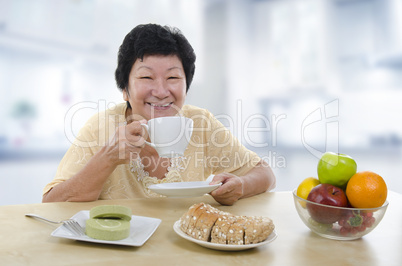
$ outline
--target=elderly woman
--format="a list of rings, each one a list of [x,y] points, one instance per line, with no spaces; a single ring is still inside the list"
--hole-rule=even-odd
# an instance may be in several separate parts
[[[204,181],[211,175],[215,175],[211,184],[221,182],[222,186],[210,193],[219,204],[232,205],[239,199],[259,194],[275,187],[275,177],[270,167],[253,152],[247,149],[207,110],[184,104],[194,74],[196,57],[192,47],[179,30],[153,24],[137,25],[125,38],[118,52],[118,64],[115,74],[116,81],[126,103],[119,104],[90,118],[81,130],[59,165],[55,178],[44,189],[42,202],[61,201],[91,201],[101,199],[116,199],[161,196],[148,189],[149,185],[169,182]],[[182,161],[160,157],[155,149],[144,143],[146,136],[140,124],[156,117],[174,116],[179,114],[193,119],[195,129]]]

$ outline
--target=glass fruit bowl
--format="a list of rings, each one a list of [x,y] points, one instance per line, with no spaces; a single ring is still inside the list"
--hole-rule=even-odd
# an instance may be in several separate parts
[[[296,190],[293,191],[293,196],[296,209],[300,217],[304,223],[310,230],[319,235],[326,238],[338,240],[352,240],[360,238],[373,230],[381,221],[389,204],[387,200],[381,207],[364,209],[356,208],[338,207],[320,204],[300,198],[296,194]]]

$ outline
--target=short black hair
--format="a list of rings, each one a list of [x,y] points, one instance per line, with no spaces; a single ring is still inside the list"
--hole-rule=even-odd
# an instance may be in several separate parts
[[[195,68],[195,64],[196,56],[192,47],[188,41],[179,29],[155,24],[142,24],[137,26],[128,33],[124,39],[119,49],[118,56],[118,62],[115,74],[115,78],[118,88],[122,91],[126,89],[128,85],[128,81],[130,72],[134,63],[138,59],[143,59],[144,55],[174,55],[178,56],[182,63],[186,78],[186,92],[188,91],[193,79]]]

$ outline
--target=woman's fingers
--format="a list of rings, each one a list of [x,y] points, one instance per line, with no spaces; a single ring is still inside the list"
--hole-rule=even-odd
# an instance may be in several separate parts
[[[214,198],[218,202],[225,205],[233,205],[236,201],[242,197],[243,193],[243,183],[240,177],[232,174],[226,173],[216,175],[211,183],[218,183],[222,182],[222,186],[218,188],[210,193]]]
[[[125,136],[121,136],[121,138],[119,139],[125,140],[132,145],[138,147],[143,147],[145,143],[146,131],[139,121],[135,121],[125,126],[125,131],[124,129]]]
[[[143,136],[145,131],[141,125],[139,121],[134,121],[127,125],[121,126],[118,127],[114,136],[109,143],[109,150],[114,156],[120,164],[123,163],[129,163],[130,159],[134,153],[138,154],[144,146],[145,140]]]

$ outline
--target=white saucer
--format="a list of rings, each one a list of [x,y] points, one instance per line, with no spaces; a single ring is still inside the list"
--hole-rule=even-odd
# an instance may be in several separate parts
[[[176,221],[174,224],[173,228],[176,233],[181,237],[195,243],[204,247],[217,250],[232,251],[237,251],[249,249],[265,245],[273,241],[277,238],[277,235],[275,230],[269,235],[267,239],[262,242],[254,244],[240,245],[236,245],[220,244],[208,242],[200,240],[193,238],[182,231],[180,227],[180,221]]]
[[[51,233],[52,236],[57,237],[89,242],[93,242],[97,243],[118,245],[135,246],[142,246],[152,235],[158,227],[162,220],[156,218],[152,218],[132,215],[132,218],[130,222],[130,234],[127,238],[120,240],[114,241],[100,240],[91,238],[87,235],[79,236],[74,235],[63,225],[59,227]],[[79,212],[71,218],[75,220],[85,229],[85,224],[87,219],[89,219],[89,210],[85,210]]]
[[[219,187],[221,183],[214,185],[209,185],[209,181],[198,181],[194,182],[183,182],[165,183],[153,185],[149,186],[148,188],[153,191],[159,194],[169,197],[198,197],[210,192]]]

